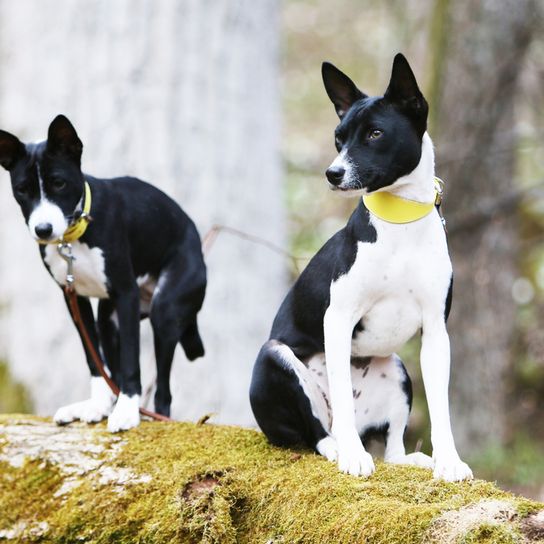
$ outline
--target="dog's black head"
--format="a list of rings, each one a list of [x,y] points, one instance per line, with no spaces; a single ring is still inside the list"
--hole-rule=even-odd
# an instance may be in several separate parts
[[[359,90],[347,76],[330,63],[323,63],[322,72],[325,88],[341,121],[335,131],[335,144],[339,154],[326,173],[332,189],[341,191],[348,195],[364,194],[391,185],[399,178],[410,173],[420,162],[423,136],[426,130],[428,105],[420,91],[413,73],[405,57],[399,53],[394,60],[390,82],[383,97],[369,97]]]
[[[44,242],[55,240],[61,238],[72,219],[72,215],[82,197],[84,189],[84,182],[81,165],[82,144],[73,126],[65,116],[59,115],[54,119],[49,128],[47,141],[36,144],[24,144],[15,136],[0,129],[0,164],[10,172],[13,194],[20,206],[31,233],[35,239]]]

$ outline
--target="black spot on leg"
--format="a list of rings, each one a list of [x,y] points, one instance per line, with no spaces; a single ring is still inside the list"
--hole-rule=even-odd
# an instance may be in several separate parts
[[[354,388],[352,391],[353,397],[354,399],[358,399],[359,398],[361,394],[361,390],[357,391]]]
[[[387,422],[382,425],[377,426],[373,426],[369,428],[364,431],[361,437],[364,446],[367,447],[370,441],[377,439],[382,439],[385,443],[389,427],[389,422]]]
[[[353,339],[360,333],[364,331],[364,326],[362,318],[355,326],[352,332],[352,339]]]
[[[368,365],[363,371],[362,376],[364,379],[368,373],[369,369]]]
[[[351,366],[352,366],[356,369],[367,369],[371,359],[370,357],[355,357],[351,359]]]
[[[365,415],[368,414],[369,410],[369,408],[366,408],[364,412]]]
[[[381,378],[385,378],[388,376],[386,374],[382,372],[381,374]]]
[[[319,371],[318,373],[317,371],[317,375],[321,377],[323,376],[323,372]]]

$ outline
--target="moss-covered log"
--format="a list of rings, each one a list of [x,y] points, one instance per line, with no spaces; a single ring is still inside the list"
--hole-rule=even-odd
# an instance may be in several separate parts
[[[107,434],[103,425],[90,426],[79,424],[59,428],[49,420],[26,416],[0,416],[0,538],[17,542],[168,543],[175,542],[236,543],[351,543],[490,542],[494,543],[539,542],[544,538],[544,505],[503,492],[490,483],[482,481],[449,484],[433,480],[429,471],[408,467],[396,467],[378,463],[376,473],[368,480],[340,474],[334,465],[313,453],[279,449],[269,446],[260,432],[208,424],[166,423],[143,423],[139,428],[120,435]]]

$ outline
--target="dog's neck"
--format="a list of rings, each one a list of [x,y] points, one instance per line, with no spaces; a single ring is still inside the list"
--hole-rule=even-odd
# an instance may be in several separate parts
[[[434,153],[433,144],[431,139],[426,131],[422,140],[422,147],[420,160],[416,168],[408,174],[396,180],[394,184],[382,189],[402,198],[425,203],[431,202],[435,200],[434,167]]]

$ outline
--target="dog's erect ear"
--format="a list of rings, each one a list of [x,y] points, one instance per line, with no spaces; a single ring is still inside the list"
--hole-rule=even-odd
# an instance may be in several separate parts
[[[366,95],[359,90],[350,78],[329,62],[323,62],[322,67],[322,75],[325,88],[328,95],[333,104],[340,119],[342,119],[354,102],[362,98],[366,98]]]
[[[5,131],[0,130],[0,165],[8,171],[12,169],[17,160],[23,156],[25,152],[25,146],[17,137]]]
[[[385,98],[418,118],[426,121],[428,110],[428,105],[419,88],[415,77],[406,58],[399,52],[394,59],[391,77],[388,87],[384,95]]]
[[[83,145],[77,134],[76,130],[68,119],[63,115],[58,115],[49,126],[47,144],[47,150],[54,154],[66,154],[75,159],[79,160],[81,157]]]

